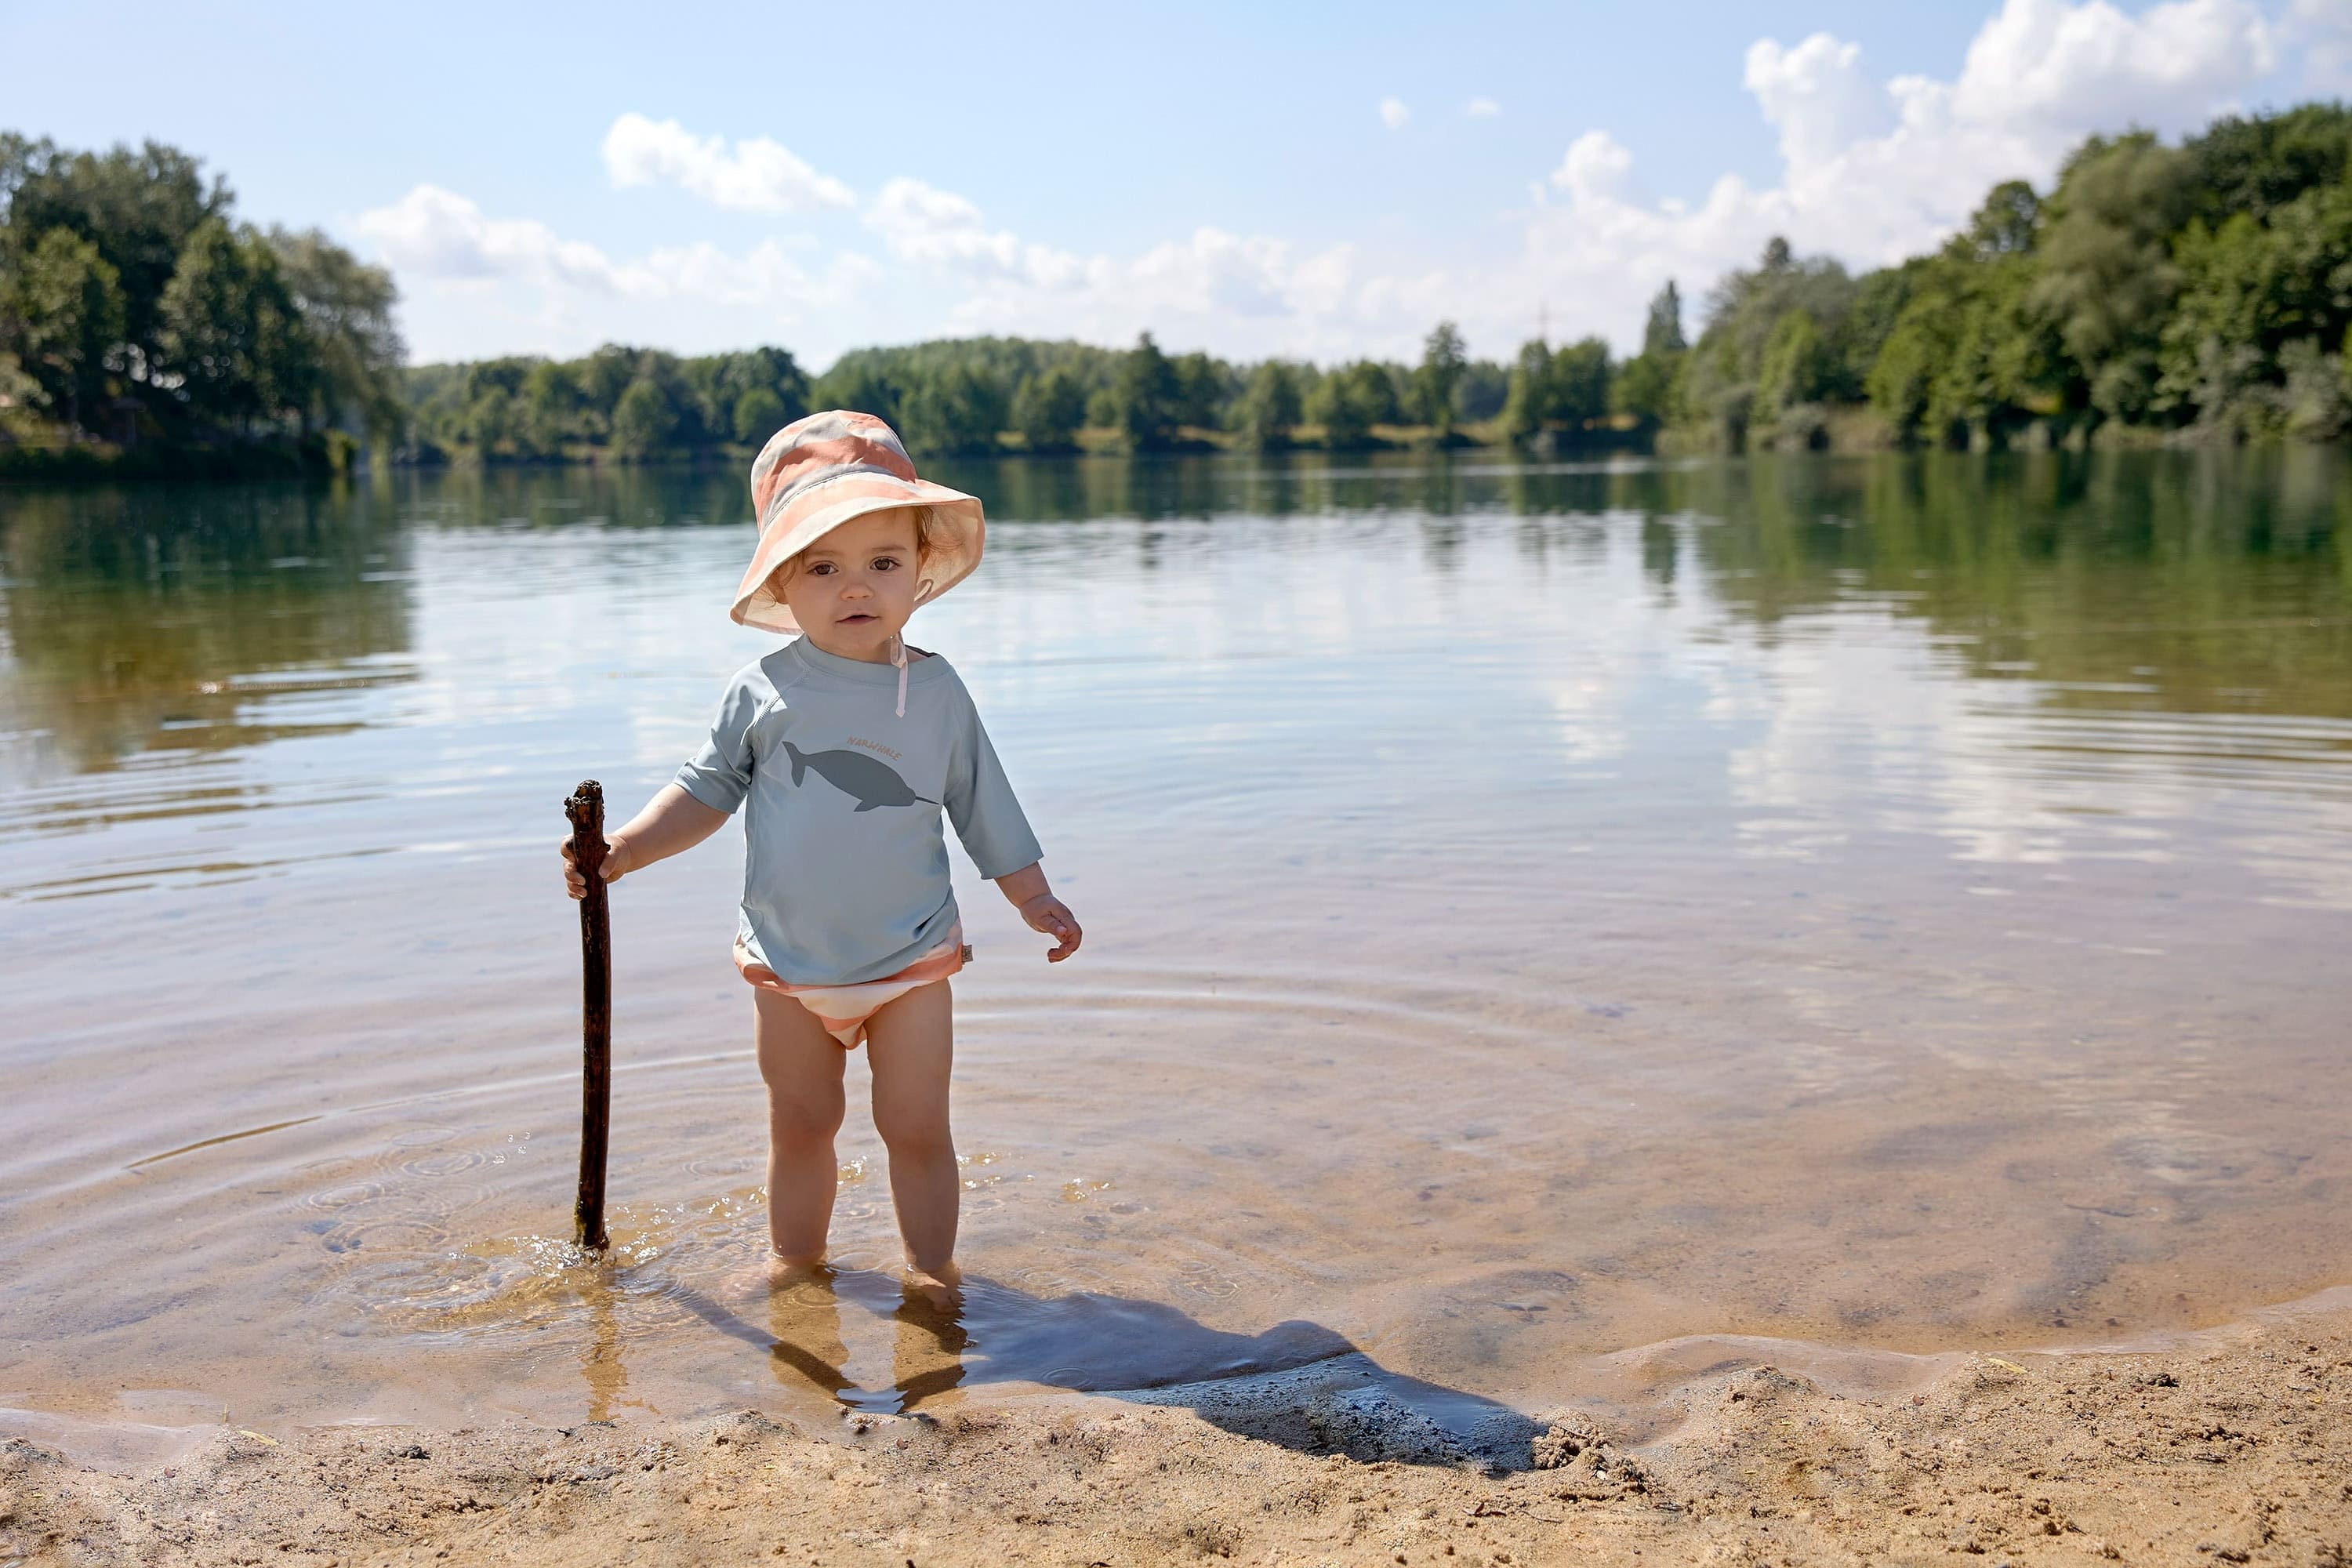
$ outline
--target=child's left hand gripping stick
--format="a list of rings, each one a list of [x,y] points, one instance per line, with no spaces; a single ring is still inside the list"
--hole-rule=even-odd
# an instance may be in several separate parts
[[[573,833],[571,845],[572,864],[586,882],[580,902],[583,966],[583,1093],[582,1152],[575,1212],[575,1241],[583,1249],[602,1252],[610,1246],[604,1221],[610,1098],[611,961],[607,883],[603,872],[607,847],[604,832],[604,797],[598,781],[583,781],[565,805]]]

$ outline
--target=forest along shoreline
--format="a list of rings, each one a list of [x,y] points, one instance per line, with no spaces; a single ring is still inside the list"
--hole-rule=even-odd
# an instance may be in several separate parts
[[[890,419],[918,456],[1479,446],[1557,453],[2032,447],[2344,440],[2352,432],[2352,299],[2333,281],[2336,259],[2352,251],[2352,106],[2315,104],[2223,120],[2173,145],[2144,132],[2089,138],[2064,163],[2051,189],[2004,182],[1937,252],[1860,274],[1775,237],[1754,265],[1717,279],[1699,303],[1695,341],[1679,280],[1665,279],[1649,306],[1636,353],[1620,358],[1603,337],[1526,341],[1509,363],[1475,357],[1452,321],[1429,331],[1418,362],[1232,362],[1202,351],[1168,354],[1147,332],[1129,350],[1006,337],[856,349],[814,377],[781,346],[696,357],[615,344],[572,361],[524,356],[404,368],[393,279],[313,230],[258,229],[236,219],[231,189],[188,153],[157,143],[93,153],[0,133],[0,476],[290,471],[351,467],[363,451],[386,463],[740,461],[776,428],[814,407],[851,406]]]
[[[827,1563],[1118,1562],[1199,1556],[1344,1563],[1703,1562],[1958,1554],[2042,1562],[2343,1563],[2352,1560],[2352,1293],[2341,1288],[2245,1321],[2128,1349],[1950,1354],[1916,1380],[1862,1388],[1751,1357],[1728,1358],[1661,1389],[1655,1436],[1579,1410],[1532,1422],[1512,1454],[1468,1452],[1381,1392],[1311,1370],[1123,1397],[1069,1395],[947,1405],[937,1412],[793,1418],[750,1409],[690,1422],[630,1418],[558,1427],[515,1423],[452,1431],[343,1425],[275,1433],[222,1426],[171,1464],[131,1471],[87,1465],[21,1436],[0,1444],[0,1553],[33,1562],[387,1562],[521,1552],[551,1564],[604,1563],[624,1541],[634,1562],[770,1558]]]

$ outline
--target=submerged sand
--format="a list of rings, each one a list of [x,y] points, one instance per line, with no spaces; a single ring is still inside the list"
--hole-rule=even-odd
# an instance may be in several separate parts
[[[23,1436],[0,1445],[0,1562],[43,1563],[1138,1563],[1214,1559],[1253,1563],[1916,1563],[1920,1562],[2352,1564],[2352,1304],[2341,1290],[2251,1322],[2114,1351],[1951,1354],[1891,1388],[1734,1354],[1682,1373],[1696,1347],[1666,1345],[1623,1359],[1628,1384],[1669,1376],[1638,1423],[1573,1412],[1449,1433],[1367,1380],[1362,1358],[1144,1395],[961,1401],[941,1415],[845,1413],[828,1424],[747,1411],[688,1424],[632,1420],[444,1431],[348,1425],[272,1433],[221,1428],[171,1464],[136,1474],[82,1465]]]

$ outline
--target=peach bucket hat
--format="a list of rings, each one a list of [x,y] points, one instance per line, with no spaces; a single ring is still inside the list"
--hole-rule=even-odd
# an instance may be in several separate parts
[[[975,569],[983,549],[984,521],[982,503],[975,497],[919,479],[896,432],[880,417],[856,412],[828,409],[797,420],[772,436],[752,465],[750,484],[761,533],[752,561],[737,590],[730,616],[739,624],[792,636],[802,631],[771,582],[776,568],[836,527],[874,511],[913,506],[930,508],[931,521],[915,601],[919,606],[949,590]]]

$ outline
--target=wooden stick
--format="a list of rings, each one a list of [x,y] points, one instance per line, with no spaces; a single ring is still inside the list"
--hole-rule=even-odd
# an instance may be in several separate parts
[[[598,781],[583,781],[565,805],[573,831],[572,844],[574,865],[585,880],[586,890],[580,902],[583,967],[583,1093],[582,1149],[575,1213],[575,1240],[582,1248],[603,1252],[610,1246],[604,1221],[610,1100],[611,966],[607,885],[601,873],[607,848],[604,833],[604,798]]]

